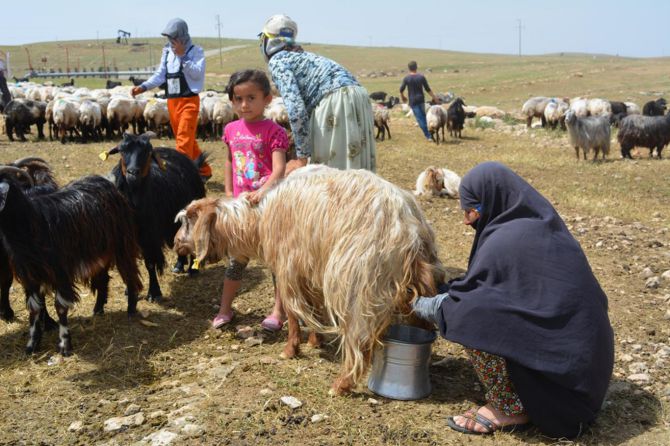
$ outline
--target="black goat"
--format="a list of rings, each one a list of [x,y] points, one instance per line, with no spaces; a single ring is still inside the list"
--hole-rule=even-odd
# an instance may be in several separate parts
[[[106,89],[111,89],[115,87],[123,85],[122,84],[122,83],[118,81],[114,81],[108,80],[106,82]]]
[[[385,101],[386,99],[387,93],[382,91],[375,91],[377,92],[370,93],[369,96],[372,100],[377,101]]]
[[[59,327],[59,352],[65,356],[71,354],[72,346],[67,319],[68,311],[79,298],[74,282],[86,283],[97,296],[93,314],[103,314],[108,295],[109,269],[116,265],[128,289],[128,315],[136,313],[137,294],[141,286],[137,262],[139,251],[134,225],[129,217],[132,212],[126,199],[102,176],[89,176],[75,181],[52,193],[28,196],[20,185],[21,180],[33,182],[24,170],[13,167],[0,168],[0,230],[3,236],[3,245],[9,256],[16,276],[23,285],[30,317],[30,337],[26,347],[26,353],[32,353],[39,347],[42,331],[40,320],[43,313],[45,289],[54,291]]]
[[[130,76],[129,79],[133,84],[134,86],[138,86],[140,85],[148,79],[135,78],[134,76]]]
[[[649,155],[651,159],[654,149],[656,149],[657,156],[660,160],[663,148],[670,142],[670,114],[663,116],[652,116],[630,115],[622,119],[619,124],[619,130],[617,137],[620,144],[622,157],[632,159],[631,150],[635,147],[646,147],[650,150]]]
[[[667,104],[665,98],[660,98],[656,100],[647,102],[643,107],[643,111],[642,114],[646,116],[661,116],[665,114],[666,106]]]
[[[462,138],[461,134],[462,128],[463,130],[466,115],[463,106],[466,105],[460,97],[455,99],[449,107],[447,111],[447,129],[449,130],[450,136],[455,137]]]
[[[20,99],[14,99],[7,104],[3,112],[5,116],[6,130],[7,135],[10,141],[14,141],[13,132],[22,141],[26,141],[24,134],[29,132],[32,124],[37,125],[38,136],[41,140],[45,138],[43,131],[44,123],[46,122],[45,115],[47,105],[45,102]]]
[[[16,83],[23,82],[30,82],[30,81],[29,77],[25,76],[27,77],[18,78],[14,76],[13,78]]]
[[[153,148],[149,139],[155,136],[151,131],[141,135],[124,134],[121,143],[102,156],[120,153],[121,159],[111,172],[117,187],[128,199],[133,209],[139,236],[139,242],[150,282],[147,299],[151,301],[159,301],[162,296],[156,273],[162,274],[166,261],[163,251],[166,246],[172,248],[175,235],[180,225],[174,221],[177,213],[192,201],[205,196],[205,189],[199,174],[199,169],[208,157],[205,153],[195,161],[171,148]],[[175,266],[175,272],[181,272],[188,261],[185,257],[180,257]]]
[[[626,114],[627,112],[627,107],[625,103],[618,101],[609,101],[609,102],[611,106],[611,114],[614,115]]]
[[[72,86],[74,86],[74,78],[71,78],[70,81],[66,82],[60,84],[61,87]]]
[[[25,189],[26,194],[36,194],[49,193],[58,189],[58,185],[53,177],[52,171],[46,161],[40,158],[32,157],[27,157],[15,161],[9,165],[17,168],[24,169],[32,179],[33,186]],[[13,272],[8,255],[4,248],[4,244],[0,242],[0,319],[7,321],[13,320],[14,314],[9,301],[9,293],[13,280]],[[48,314],[45,307],[42,319],[47,329],[52,328],[56,328],[57,324]]]

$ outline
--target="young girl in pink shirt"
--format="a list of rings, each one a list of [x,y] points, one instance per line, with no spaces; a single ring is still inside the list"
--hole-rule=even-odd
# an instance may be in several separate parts
[[[257,70],[241,70],[231,76],[227,90],[235,111],[240,119],[225,126],[223,138],[229,149],[224,174],[226,196],[235,197],[246,192],[246,199],[253,204],[259,203],[263,196],[284,174],[286,163],[286,153],[289,143],[285,130],[274,122],[264,117],[264,110],[272,98],[269,81],[264,72]],[[212,323],[213,328],[219,328],[229,323],[233,318],[232,302],[241,284],[241,276],[247,265],[231,258],[230,263],[225,272],[224,284],[219,311]],[[275,286],[275,303],[272,312],[260,325],[267,330],[277,331],[282,328],[284,318],[283,309]]]

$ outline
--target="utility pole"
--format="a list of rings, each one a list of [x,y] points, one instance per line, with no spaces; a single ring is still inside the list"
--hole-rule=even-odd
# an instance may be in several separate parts
[[[223,67],[222,47],[221,34],[221,24],[220,17],[217,13],[216,18],[216,27],[218,31],[219,50],[220,60],[220,67]]]
[[[523,28],[521,19],[517,19],[518,23],[517,28],[518,26],[518,54],[520,58],[522,54],[522,45],[521,47],[522,41],[522,30]]]

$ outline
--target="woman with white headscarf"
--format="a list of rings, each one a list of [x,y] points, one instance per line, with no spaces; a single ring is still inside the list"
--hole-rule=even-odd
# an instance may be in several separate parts
[[[295,41],[297,34],[297,24],[289,17],[281,14],[270,17],[259,35],[262,54],[268,63],[269,70],[286,106],[293,135],[298,159],[289,161],[286,168],[287,174],[292,170],[310,163],[319,163],[341,169],[364,169],[375,171],[375,158],[374,121],[368,94],[349,71],[332,60],[303,50]]]
[[[197,159],[201,152],[196,140],[197,123],[200,106],[200,100],[198,93],[203,90],[205,73],[205,57],[203,49],[199,46],[192,43],[186,22],[181,19],[177,18],[171,20],[161,34],[167,38],[168,42],[164,47],[159,65],[152,77],[132,90],[133,96],[156,87],[164,86],[167,99],[170,121],[176,141],[176,150],[184,154],[193,160]],[[211,167],[206,162],[200,169],[201,178],[205,181],[211,177],[212,173]]]

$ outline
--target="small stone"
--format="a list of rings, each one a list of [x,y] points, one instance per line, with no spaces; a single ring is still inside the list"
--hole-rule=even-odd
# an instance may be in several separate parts
[[[661,278],[665,281],[670,281],[670,270],[666,270],[661,274]]]
[[[166,416],[166,412],[162,410],[152,411],[148,416],[148,420],[152,420],[165,417]]]
[[[188,424],[187,424],[182,427],[180,432],[185,435],[189,437],[197,437],[202,435],[205,433],[205,429],[201,426],[196,424],[190,423]]]
[[[243,326],[245,327],[240,327],[237,329],[236,336],[237,337],[241,339],[247,339],[253,336],[254,334],[254,330],[252,327],[248,326]]]
[[[598,241],[595,245],[596,248],[601,248],[603,245],[604,244],[603,241]]]
[[[59,355],[52,355],[47,361],[47,365],[49,366],[58,365],[62,363],[63,361],[63,357]]]
[[[230,346],[231,351],[232,351],[236,352],[240,350],[241,346],[238,344],[234,344]]]
[[[624,354],[619,358],[624,362],[630,362],[634,359],[632,355],[628,354]]]
[[[665,321],[666,320],[670,320],[670,309],[668,310],[666,310],[666,312],[664,316]]]
[[[265,397],[270,395],[274,392],[270,389],[266,388],[262,389],[259,392],[260,395]]]
[[[648,267],[647,267],[643,269],[641,273],[642,277],[646,279],[654,276],[654,272]]]
[[[631,363],[628,367],[630,372],[633,374],[638,374],[647,373],[648,371],[648,366],[643,362],[634,362],[636,363]]]
[[[217,380],[223,381],[236,369],[237,363],[232,364],[224,365],[210,368],[208,372],[211,377]]]
[[[296,409],[302,406],[302,402],[296,398],[292,396],[281,396],[280,401],[284,404],[288,406],[292,409]]]
[[[642,345],[640,344],[635,344],[631,345],[631,350],[634,352],[638,353],[642,351]]]
[[[656,276],[647,279],[645,283],[645,287],[647,288],[654,289],[658,288],[660,284],[660,279]]]
[[[195,417],[191,415],[187,415],[174,419],[170,421],[170,425],[179,428],[183,428],[183,427],[196,421]]]
[[[278,363],[278,360],[272,357],[266,356],[261,358],[260,358],[259,362],[262,364],[267,365],[274,365]]]
[[[103,428],[105,432],[117,432],[124,429],[129,427],[142,425],[146,421],[144,416],[142,412],[126,417],[115,417],[104,421],[104,426]]]
[[[80,431],[83,427],[83,422],[81,421],[75,421],[71,423],[68,428],[68,431],[72,432],[76,432]]]
[[[111,404],[111,401],[110,401],[106,399],[100,399],[98,402],[98,407],[100,407],[106,405]]]
[[[130,404],[126,409],[124,412],[124,415],[127,416],[133,415],[141,411],[141,407],[137,404]]]
[[[633,374],[628,376],[627,379],[631,381],[633,381],[639,384],[645,384],[650,382],[650,378],[649,374],[645,373],[641,373],[637,374]]]
[[[164,429],[153,433],[143,438],[142,441],[146,442],[150,442],[151,446],[167,446],[171,444],[178,436],[177,434]]]
[[[251,336],[253,337],[246,338],[245,341],[245,345],[249,346],[253,346],[260,345],[263,343],[263,338],[255,336]]]
[[[311,422],[314,423],[318,423],[323,421],[327,419],[328,417],[327,415],[321,414],[314,414],[310,419]]]
[[[367,402],[371,405],[380,405],[381,403],[377,400],[373,398],[368,398]]]

